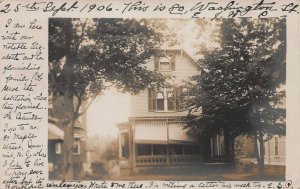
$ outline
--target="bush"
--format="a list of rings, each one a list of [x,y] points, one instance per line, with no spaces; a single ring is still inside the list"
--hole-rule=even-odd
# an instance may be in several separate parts
[[[93,180],[97,179],[101,179],[105,177],[104,176],[108,173],[107,172],[105,168],[105,166],[103,162],[94,162],[91,164],[91,168],[92,172],[93,173],[87,174],[87,178]]]

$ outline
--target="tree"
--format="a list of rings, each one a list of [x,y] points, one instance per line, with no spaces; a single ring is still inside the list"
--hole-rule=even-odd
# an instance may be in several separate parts
[[[257,143],[259,140],[260,148],[256,143],[257,159],[261,175],[264,175],[264,136],[270,137],[274,134],[285,135],[285,109],[280,105],[284,96],[284,91],[278,92],[278,89],[285,84],[285,56],[286,48],[285,31],[285,19],[244,19],[223,19],[220,28],[221,43],[219,48],[205,54],[204,59],[199,60],[202,73],[192,78],[192,82],[188,84],[188,93],[191,97],[188,99],[186,104],[189,109],[189,113],[186,118],[186,126],[190,128],[190,132],[200,136],[207,128],[216,130],[223,127],[225,134],[225,140],[229,138],[234,138],[241,134],[247,134],[253,137]],[[228,156],[228,150],[225,142],[225,152]]]
[[[74,173],[73,144],[74,126],[76,121],[84,112],[81,107],[84,101],[88,98],[93,99],[108,87],[113,86],[123,92],[137,93],[151,85],[162,83],[165,79],[161,74],[147,70],[145,65],[150,58],[157,53],[155,49],[159,47],[162,43],[160,34],[147,26],[143,20],[139,21],[132,19],[86,19],[86,20],[66,18],[51,18],[49,22],[49,89],[52,93],[63,97],[64,111],[63,115],[60,115],[60,120],[65,123],[65,141],[67,148],[66,156],[67,160],[66,170],[68,179],[74,179]]]

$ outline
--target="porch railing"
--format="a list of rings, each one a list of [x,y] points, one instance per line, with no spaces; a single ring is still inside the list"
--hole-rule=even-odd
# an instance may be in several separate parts
[[[167,156],[138,156],[136,159],[136,165],[139,166],[156,165],[167,165]]]
[[[168,157],[166,156],[137,156],[136,159],[136,166],[146,166],[163,165],[168,165]],[[170,155],[169,158],[169,165],[182,165],[195,164],[200,162],[200,158],[198,156],[194,155]]]
[[[198,156],[194,155],[181,155],[183,156],[175,155],[177,156],[171,155],[170,158],[170,165],[178,165],[191,164],[195,164],[199,162],[200,162],[200,158]]]

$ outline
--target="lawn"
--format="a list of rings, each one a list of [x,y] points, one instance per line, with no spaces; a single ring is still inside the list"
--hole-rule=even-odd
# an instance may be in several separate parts
[[[240,181],[256,181],[260,180],[275,181],[285,181],[285,166],[265,166],[265,171],[266,173],[264,177],[260,176],[256,164],[251,167],[238,167],[230,165],[203,165],[201,166],[193,166],[171,167],[166,168],[162,167],[154,167],[146,169],[140,169],[138,172],[127,175],[121,175],[119,180],[169,180],[187,181],[210,180],[210,181],[217,180]]]

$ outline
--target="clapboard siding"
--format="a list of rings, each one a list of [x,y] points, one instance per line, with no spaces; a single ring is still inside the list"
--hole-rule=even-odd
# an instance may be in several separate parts
[[[132,95],[130,99],[131,107],[131,113],[130,117],[151,117],[156,116],[154,117],[161,116],[182,116],[186,115],[187,112],[149,112],[148,107],[148,91],[146,90],[137,95]],[[172,71],[172,75],[175,76],[174,83],[176,85],[182,85],[184,80],[185,81],[189,80],[191,76],[196,75],[200,73],[197,69],[196,65],[188,58],[180,53],[177,53],[175,57],[175,71]],[[147,65],[147,69],[154,70],[154,58],[152,58]]]
[[[266,164],[281,165],[285,165],[285,158],[286,150],[285,145],[286,147],[286,137],[284,136],[275,136],[266,142],[265,143],[265,162]],[[275,137],[278,137],[278,155],[275,155]]]

